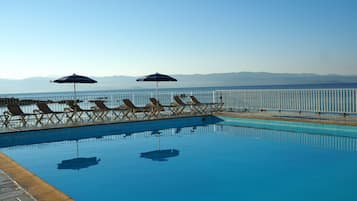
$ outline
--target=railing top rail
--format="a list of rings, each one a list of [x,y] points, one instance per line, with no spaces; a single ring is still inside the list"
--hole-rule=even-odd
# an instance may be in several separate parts
[[[215,90],[217,92],[223,92],[240,91],[312,91],[316,90],[323,91],[331,91],[336,90],[334,91],[343,90],[351,90],[349,91],[357,90],[357,88],[300,88],[298,89],[231,89]]]

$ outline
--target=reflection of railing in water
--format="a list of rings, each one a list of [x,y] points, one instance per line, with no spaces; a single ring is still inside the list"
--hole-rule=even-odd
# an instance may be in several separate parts
[[[17,146],[22,145],[38,144],[39,145],[54,142],[63,142],[77,140],[83,141],[87,139],[90,140],[103,140],[123,138],[128,138],[142,135],[147,136],[151,135],[152,131],[159,129],[165,135],[168,133],[175,133],[177,129],[182,130],[179,133],[195,132],[195,128],[204,125],[213,124],[223,120],[212,116],[207,117],[186,117],[174,119],[166,119],[153,121],[141,122],[135,122],[92,126],[87,126],[79,128],[48,130],[21,132],[0,135],[0,148]],[[176,128],[177,125],[181,125],[183,127]]]
[[[270,140],[275,142],[286,143],[292,143],[297,144],[310,145],[316,147],[330,149],[340,151],[357,152],[357,138],[349,137],[338,136],[328,135],[322,135],[314,134],[300,133],[281,131],[262,129],[257,129],[241,127],[221,126],[216,126],[216,130],[232,135]]]
[[[112,133],[109,135],[105,135],[98,137],[93,137],[81,139],[77,139],[79,143],[90,142],[90,141],[107,142],[118,140],[134,140],[137,138],[164,137],[180,137],[196,135],[204,135],[208,133],[223,134],[233,135],[254,138],[258,138],[283,143],[290,143],[308,145],[316,147],[342,151],[357,152],[357,138],[329,135],[324,135],[301,133],[263,129],[258,129],[243,127],[237,127],[221,125],[208,125],[204,126],[193,126],[178,128],[166,128],[161,130],[157,130],[140,132],[124,132]],[[52,146],[50,143],[43,143],[39,144],[28,145],[24,147],[30,149],[35,147]],[[66,144],[73,144],[77,142],[76,140],[66,140],[64,141],[58,141],[55,143]],[[9,147],[6,149],[12,149],[15,147]]]
[[[140,138],[144,137],[147,138],[151,137],[155,138],[159,135],[153,133],[153,131],[147,131],[143,132],[123,133],[119,133],[105,136],[97,137],[86,138],[77,140],[67,140],[54,142],[57,144],[74,144],[78,143],[79,144],[87,142],[107,142],[119,140],[135,140],[136,138]],[[160,134],[160,137],[170,137],[175,136],[180,137],[192,135],[203,135],[206,133],[210,133],[214,132],[215,126],[213,125],[209,125],[205,126],[195,126],[179,128],[181,129],[179,133],[176,132],[178,128],[174,128],[159,130]],[[29,144],[21,148],[24,149],[29,149],[45,147],[54,145],[51,143],[41,143],[39,144]],[[16,145],[12,147],[5,148],[9,150],[16,149]]]
[[[206,126],[196,126],[180,128],[180,132],[176,132],[178,128],[173,128],[155,131],[149,131],[134,133],[122,133],[115,135],[104,136],[100,138],[91,138],[79,140],[82,142],[91,141],[110,141],[122,139],[128,139],[126,140],[134,139],[138,137],[157,137],[159,134],[161,138],[162,137],[178,136],[178,137],[182,136],[197,135],[202,135],[206,133],[213,133],[215,128],[214,125],[208,125]],[[73,143],[73,141],[66,141],[69,143]]]

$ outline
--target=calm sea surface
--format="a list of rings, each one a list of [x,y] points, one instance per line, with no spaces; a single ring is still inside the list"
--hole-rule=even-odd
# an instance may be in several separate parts
[[[203,87],[181,88],[163,88],[159,89],[159,93],[169,93],[171,92],[175,94],[193,92],[210,92],[216,90],[242,89],[305,89],[309,88],[313,89],[322,88],[357,88],[357,83],[331,83],[327,84],[310,84],[288,85],[270,85],[248,86],[229,86]],[[127,89],[111,90],[89,91],[78,91],[77,94],[79,96],[92,96],[92,95],[96,96],[116,94],[137,94],[146,93],[150,92],[155,93],[155,89],[152,88],[148,89]],[[72,90],[67,92],[55,92],[33,93],[6,94],[0,94],[0,96],[5,97],[28,98],[42,97],[59,96],[73,96]]]

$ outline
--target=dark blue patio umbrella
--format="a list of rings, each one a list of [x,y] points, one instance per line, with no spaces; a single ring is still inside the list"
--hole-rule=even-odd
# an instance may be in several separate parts
[[[156,73],[154,74],[152,74],[138,78],[136,81],[153,81],[157,82],[164,81],[177,81],[176,79],[170,76],[164,74]]]
[[[153,74],[152,74],[141,77],[135,80],[138,81],[143,81],[156,82],[156,100],[158,97],[158,84],[159,82],[168,81],[176,81],[178,80],[168,75],[157,73]]]
[[[74,91],[74,100],[76,100],[76,83],[97,83],[97,81],[88,77],[80,75],[72,74],[74,75],[66,76],[55,80],[52,82],[59,83],[73,83]]]

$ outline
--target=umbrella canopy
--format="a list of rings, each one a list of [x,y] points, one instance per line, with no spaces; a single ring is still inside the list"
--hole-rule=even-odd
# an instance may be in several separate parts
[[[88,77],[80,75],[72,74],[74,75],[66,76],[55,80],[52,82],[59,83],[73,83],[74,91],[74,100],[76,100],[76,88],[75,84],[78,83],[97,83],[97,81]]]
[[[153,81],[157,82],[166,81],[176,81],[178,80],[170,76],[164,74],[156,73],[155,74],[151,74],[146,76],[141,77],[135,80],[138,81]]]
[[[97,81],[85,76],[73,74],[74,75],[66,76],[65,76],[61,78],[55,80],[52,82],[59,83],[97,83]]]
[[[143,81],[156,82],[156,99],[158,99],[158,82],[169,81],[176,81],[178,80],[168,75],[157,73],[153,74],[152,74],[145,76],[141,77],[135,80],[138,81]]]

